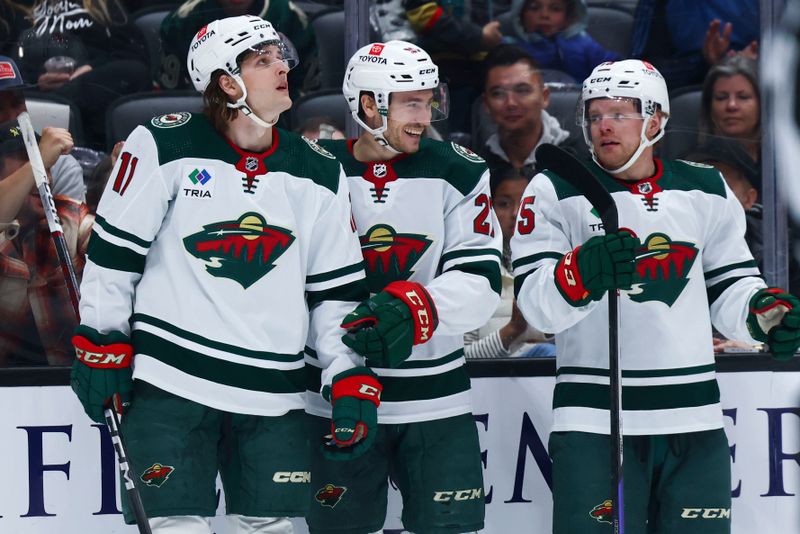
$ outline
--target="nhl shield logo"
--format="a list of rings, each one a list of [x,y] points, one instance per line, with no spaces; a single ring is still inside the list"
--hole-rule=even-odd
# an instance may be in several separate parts
[[[653,190],[653,186],[651,182],[644,182],[637,185],[638,192],[644,195],[646,195],[652,192]]]
[[[346,487],[341,487],[331,484],[327,484],[315,493],[315,499],[321,506],[325,507],[334,508],[339,503],[347,489]]]
[[[387,167],[385,163],[377,163],[373,165],[373,175],[377,178],[384,178],[387,174]]]
[[[245,167],[248,171],[253,172],[254,172],[259,168],[258,159],[254,157],[250,156],[247,156],[245,162]]]

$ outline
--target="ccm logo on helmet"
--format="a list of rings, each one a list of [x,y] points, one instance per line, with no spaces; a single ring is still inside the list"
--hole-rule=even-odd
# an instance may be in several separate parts
[[[689,519],[727,519],[731,517],[730,508],[723,509],[721,508],[683,508],[681,515],[682,518]]]
[[[311,483],[311,473],[307,471],[299,471],[297,472],[275,472],[272,479],[276,483]]]
[[[198,33],[196,39],[197,39],[192,45],[192,50],[196,49],[209,38],[217,33],[213,30],[210,32],[206,32],[207,27],[203,27]]]
[[[482,488],[473,488],[471,489],[467,489],[451,491],[438,491],[434,492],[433,501],[438,502],[464,501],[468,500],[481,499],[483,496],[483,492]]]
[[[422,75],[433,73],[437,72],[436,71],[436,69],[431,68],[429,69],[424,69],[419,71],[419,74]]]
[[[268,25],[266,24],[259,24],[255,26],[254,25],[253,30],[264,29],[268,28]]]
[[[386,58],[368,55],[359,56],[359,61],[364,62],[377,63],[382,65],[387,64]]]
[[[589,83],[591,84],[596,83],[608,82],[612,80],[612,78],[610,77],[605,77],[601,78],[596,78],[590,79]]]

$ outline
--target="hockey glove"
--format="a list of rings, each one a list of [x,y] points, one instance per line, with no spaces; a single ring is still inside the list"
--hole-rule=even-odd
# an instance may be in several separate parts
[[[112,404],[118,412],[122,414],[122,407],[129,404],[132,387],[132,373],[131,364],[133,357],[133,349],[128,337],[120,332],[112,332],[108,334],[100,334],[95,330],[80,324],[76,329],[72,341],[76,351],[76,359],[73,363],[71,373],[71,386],[83,406],[86,413],[94,422],[104,423],[104,408]]]
[[[419,283],[404,281],[396,281],[386,286],[383,291],[361,303],[354,311],[347,315],[340,326],[349,332],[343,336],[343,342],[357,353],[365,357],[367,365],[373,367],[397,367],[411,355],[412,346],[423,343],[429,340],[438,324],[438,315],[432,299],[427,290]]]
[[[555,282],[562,296],[572,305],[578,307],[601,299],[607,290],[630,289],[633,282],[636,270],[635,257],[637,248],[642,245],[639,239],[626,230],[622,230],[616,233],[592,237],[582,245],[564,255],[555,267]]]
[[[326,443],[323,447],[323,455],[330,460],[347,460],[357,458],[366,452],[374,442],[377,429],[377,409],[379,405],[382,388],[375,374],[366,367],[358,367],[338,374],[334,377],[331,388],[325,388],[322,395],[329,399],[332,405],[331,435],[326,437]]]
[[[800,299],[778,288],[766,288],[758,291],[750,300],[750,308],[747,320],[747,326],[752,337],[757,340],[768,343],[774,358],[780,360],[789,360],[794,354],[800,345]]]

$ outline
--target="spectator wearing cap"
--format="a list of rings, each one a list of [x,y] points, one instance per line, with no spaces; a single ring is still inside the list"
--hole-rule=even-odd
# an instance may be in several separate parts
[[[10,57],[0,56],[0,123],[14,121],[21,112],[26,110],[24,93],[26,89],[34,89],[36,85],[26,85],[16,64]],[[85,202],[86,189],[84,181],[82,168],[76,159],[64,152],[52,166],[51,173],[53,177],[52,192],[54,196],[58,195],[68,197],[81,202]],[[70,137],[70,150],[73,145]],[[63,134],[66,130],[59,129]]]

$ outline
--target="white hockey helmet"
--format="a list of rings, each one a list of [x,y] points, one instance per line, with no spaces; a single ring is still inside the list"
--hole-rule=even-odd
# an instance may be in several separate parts
[[[405,41],[393,40],[385,43],[371,43],[361,48],[351,57],[345,72],[342,89],[354,120],[370,133],[383,145],[391,148],[383,136],[388,124],[390,94],[397,92],[424,90],[433,90],[433,98],[430,122],[447,119],[449,97],[446,83],[440,83],[437,66],[432,60],[428,53],[414,44]],[[373,93],[378,110],[382,117],[382,126],[375,128],[368,126],[360,116],[360,96],[363,91]]]
[[[620,61],[603,63],[594,68],[589,77],[583,82],[581,98],[577,110],[578,124],[582,126],[584,139],[592,154],[593,159],[600,165],[593,148],[588,117],[589,101],[597,98],[630,99],[636,101],[643,119],[639,148],[621,168],[607,170],[612,173],[620,173],[630,167],[638,158],[646,147],[654,145],[663,135],[670,111],[668,91],[665,80],[658,70],[649,63],[641,60],[630,59]],[[659,112],[662,114],[661,129],[652,139],[647,139],[646,132],[649,120]]]
[[[293,47],[287,46],[272,26],[270,22],[252,15],[243,15],[216,20],[202,27],[195,35],[189,48],[187,59],[187,67],[195,89],[202,93],[206,90],[214,73],[218,70],[222,70],[234,79],[243,91],[243,96],[235,103],[228,103],[229,107],[239,109],[262,126],[272,126],[274,122],[270,123],[257,117],[246,103],[247,89],[241,78],[238,60],[243,53],[250,51],[257,53],[274,53],[271,51],[265,52],[270,45],[275,46],[276,61],[283,61],[289,70],[298,64],[298,59]]]

